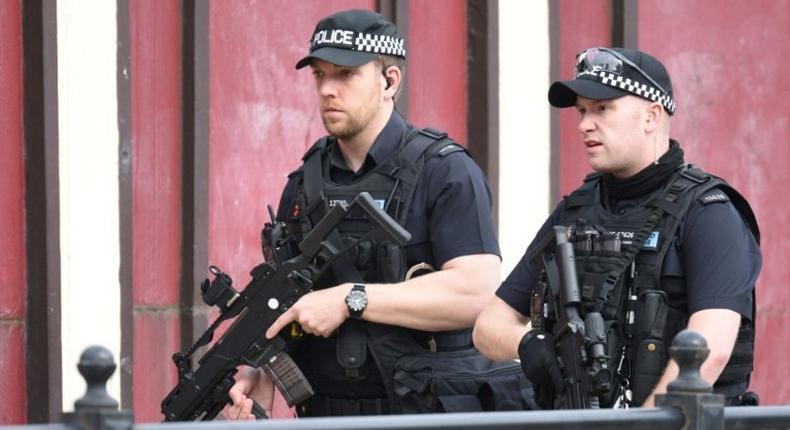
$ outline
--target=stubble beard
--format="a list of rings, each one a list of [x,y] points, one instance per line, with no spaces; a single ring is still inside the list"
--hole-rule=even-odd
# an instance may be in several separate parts
[[[329,134],[337,139],[344,140],[348,140],[352,139],[364,131],[371,123],[377,111],[374,100],[370,100],[368,105],[361,108],[355,112],[346,112],[346,117],[345,121],[341,121],[331,122],[322,116],[322,121],[326,130]]]
[[[337,122],[330,122],[326,119],[322,119],[326,130],[329,134],[337,139],[344,140],[352,139],[364,130],[366,124],[356,118],[349,116],[348,121],[344,122],[339,121]]]

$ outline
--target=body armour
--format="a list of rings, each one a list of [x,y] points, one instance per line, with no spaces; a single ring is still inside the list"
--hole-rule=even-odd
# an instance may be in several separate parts
[[[432,129],[412,129],[405,134],[398,148],[385,160],[368,172],[349,184],[338,184],[330,178],[329,155],[332,141],[325,137],[316,142],[303,158],[304,164],[295,174],[299,176],[299,191],[286,221],[291,249],[333,205],[350,203],[361,191],[369,192],[378,205],[404,227],[416,185],[425,162],[431,158],[465,150],[442,133]],[[421,351],[423,335],[415,331],[349,319],[342,324],[335,335],[325,338],[306,335],[291,346],[294,359],[317,390],[318,394],[327,397],[370,399],[392,398],[392,378],[395,360],[402,355]],[[344,255],[345,259],[333,265],[333,269],[315,283],[317,289],[331,287],[345,282],[364,283],[390,283],[403,281],[407,268],[405,250],[399,245],[388,242],[382,243],[360,242]],[[337,229],[344,246],[370,229],[370,221],[361,213],[349,213],[340,223]],[[385,413],[398,410],[394,405],[376,406],[374,413]],[[377,342],[382,338],[386,338],[385,342]]]
[[[677,237],[692,202],[698,199],[727,198],[733,203],[759,244],[759,233],[755,218],[746,200],[723,180],[691,166],[683,166],[654,197],[643,205],[619,214],[608,212],[601,203],[601,174],[589,175],[582,186],[567,197],[558,224],[574,228],[570,241],[574,244],[575,260],[584,311],[595,308],[603,315],[607,332],[607,352],[610,367],[617,381],[609,391],[600,396],[600,407],[612,407],[623,402],[641,405],[663,373],[668,360],[668,348],[675,334],[686,327],[689,315],[682,264],[665,264],[668,249],[682,246]],[[714,391],[734,398],[746,391],[752,367],[754,338],[753,323],[742,321],[733,354],[714,387]],[[554,300],[548,293],[546,301]]]

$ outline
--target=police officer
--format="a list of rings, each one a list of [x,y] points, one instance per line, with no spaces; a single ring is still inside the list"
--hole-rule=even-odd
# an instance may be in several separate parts
[[[364,10],[350,10],[332,14],[318,23],[310,41],[310,53],[296,64],[296,69],[309,68],[314,78],[320,116],[329,135],[319,140],[304,157],[304,165],[290,175],[279,204],[277,220],[285,221],[296,240],[307,233],[304,226],[315,206],[347,203],[361,191],[369,191],[377,202],[412,235],[405,249],[382,249],[380,244],[361,243],[352,257],[354,269],[366,282],[353,282],[336,271],[319,280],[317,289],[303,296],[269,328],[266,334],[270,338],[297,321],[303,334],[291,354],[317,393],[295,409],[300,416],[393,414],[391,398],[392,357],[402,345],[392,345],[404,341],[403,332],[418,337],[422,334],[466,329],[466,333],[447,337],[471,346],[471,326],[499,283],[500,257],[491,215],[491,194],[481,171],[463,149],[436,130],[414,128],[393,108],[405,74],[406,45],[393,24],[378,14]],[[251,419],[252,400],[256,400],[269,414],[272,402],[272,382],[259,370],[244,368],[230,392],[233,403],[223,411],[229,419]],[[339,225],[343,238],[352,237],[364,220]],[[424,267],[423,274],[404,281],[404,271],[411,267]]]
[[[541,399],[544,408],[564,407],[555,401],[570,383],[557,365],[556,339],[549,327],[557,317],[550,311],[558,298],[540,289],[543,266],[535,257],[544,238],[558,225],[571,227],[570,240],[574,245],[583,312],[601,308],[606,322],[610,370],[617,380],[596,400],[600,406],[653,406],[655,394],[664,393],[668,383],[678,375],[678,366],[666,358],[669,341],[684,327],[703,334],[711,351],[700,372],[731,404],[742,402],[752,368],[754,325],[754,288],[761,266],[758,228],[746,200],[722,180],[685,163],[680,143],[670,137],[670,119],[675,111],[671,80],[665,68],[657,59],[643,52],[627,49],[591,48],[578,53],[574,80],[553,82],[547,95],[554,108],[575,107],[579,114],[578,129],[589,164],[596,173],[587,176],[583,185],[564,199],[545,222],[520,262],[497,290],[497,298],[482,311],[474,329],[475,346],[494,360],[520,358],[525,374],[544,392],[553,392],[549,399]],[[530,328],[533,321],[546,323],[543,331]],[[540,298],[537,307],[531,306],[533,293]],[[607,298],[599,292],[612,286]]]

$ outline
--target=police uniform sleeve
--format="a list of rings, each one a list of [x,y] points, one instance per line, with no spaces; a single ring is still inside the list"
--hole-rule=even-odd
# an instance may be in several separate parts
[[[547,219],[537,233],[528,247],[521,259],[497,290],[496,295],[511,307],[523,315],[530,316],[530,300],[532,292],[539,279],[542,270],[542,266],[533,262],[531,257],[536,248],[548,234],[553,234],[552,227],[558,223],[558,218],[562,202]]]
[[[419,199],[424,198],[424,202],[414,201],[415,206],[422,206],[427,213],[427,235],[437,268],[446,262],[460,256],[485,253],[499,255],[500,253],[492,217],[492,196],[482,171],[465,152],[459,151],[444,155],[438,155],[427,161],[424,167],[424,192],[420,193],[421,184],[418,183],[415,197]]]
[[[723,192],[716,190],[712,190],[716,198],[705,198],[709,192],[693,203],[688,213],[687,221],[683,229],[681,242],[683,267],[685,271],[689,314],[706,309],[729,309],[738,313],[747,318],[752,319],[753,299],[754,286],[762,265],[762,259],[759,247],[747,226],[736,209]]]

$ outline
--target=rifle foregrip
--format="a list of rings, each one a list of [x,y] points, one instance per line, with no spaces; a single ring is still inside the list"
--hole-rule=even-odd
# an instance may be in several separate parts
[[[313,389],[301,371],[289,355],[286,352],[282,351],[275,355],[266,363],[262,367],[263,369],[272,380],[286,401],[289,407],[302,402],[314,394]]]

